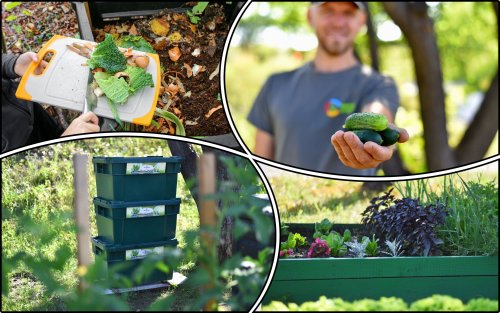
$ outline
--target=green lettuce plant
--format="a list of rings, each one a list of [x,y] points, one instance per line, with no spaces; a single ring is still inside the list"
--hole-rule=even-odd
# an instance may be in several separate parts
[[[314,239],[319,238],[324,235],[328,235],[333,225],[327,218],[325,218],[319,223],[315,223],[315,232],[313,235],[313,237]]]
[[[333,231],[327,236],[324,235],[320,237],[320,238],[326,242],[331,251],[331,256],[335,257],[339,257],[344,256],[347,252],[347,248],[344,244],[344,237],[343,237],[337,232]]]
[[[378,255],[379,254],[379,250],[378,243],[379,239],[377,239],[376,240],[375,235],[373,235],[372,240],[365,236],[362,237],[362,242],[367,242],[366,249],[366,255],[369,256],[374,257]]]

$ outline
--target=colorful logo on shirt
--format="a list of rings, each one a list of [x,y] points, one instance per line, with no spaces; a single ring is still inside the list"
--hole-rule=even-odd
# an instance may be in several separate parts
[[[325,113],[328,117],[333,118],[339,115],[340,114],[348,114],[353,113],[356,107],[356,104],[352,102],[343,102],[340,100],[336,98],[331,98],[331,99],[325,102],[324,107]]]

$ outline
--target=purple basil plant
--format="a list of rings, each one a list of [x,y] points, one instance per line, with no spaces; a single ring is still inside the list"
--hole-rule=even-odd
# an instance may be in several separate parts
[[[330,256],[331,251],[326,242],[326,241],[323,240],[319,238],[316,238],[316,239],[311,245],[307,253],[307,257],[309,258],[328,257]]]

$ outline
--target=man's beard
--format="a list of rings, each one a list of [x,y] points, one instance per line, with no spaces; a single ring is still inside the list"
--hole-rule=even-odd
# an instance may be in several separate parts
[[[337,41],[332,42],[334,43],[328,44],[325,41],[327,40],[322,40],[318,37],[318,42],[321,49],[331,56],[339,56],[343,55],[349,51],[351,47],[351,44],[347,43],[344,44]]]

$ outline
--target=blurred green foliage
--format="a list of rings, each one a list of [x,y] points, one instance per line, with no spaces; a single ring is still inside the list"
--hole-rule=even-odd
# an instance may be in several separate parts
[[[408,304],[400,298],[392,297],[382,297],[378,300],[372,299],[364,299],[350,302],[337,298],[329,299],[324,296],[320,297],[317,301],[311,301],[305,302],[299,305],[295,303],[284,303],[277,301],[273,301],[269,304],[262,307],[263,311],[498,311],[498,300],[488,299],[483,298],[471,299],[466,305],[459,299],[444,295],[432,295],[434,296],[421,299]]]

